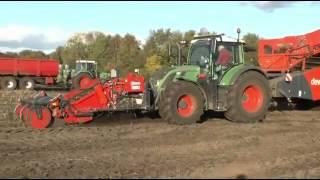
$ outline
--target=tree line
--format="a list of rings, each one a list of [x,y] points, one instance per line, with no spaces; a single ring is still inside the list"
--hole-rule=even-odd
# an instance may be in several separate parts
[[[165,66],[169,66],[176,63],[179,53],[177,43],[183,40],[190,41],[197,32],[193,30],[183,32],[179,31],[174,31],[170,29],[159,29],[155,30],[151,30],[149,36],[143,46],[134,35],[128,33],[123,36],[118,34],[112,35],[107,35],[100,32],[78,33],[71,37],[64,46],[60,46],[55,49],[56,50],[48,55],[41,51],[24,50],[18,53],[9,52],[5,53],[0,53],[0,57],[17,57],[26,58],[57,59],[63,64],[69,64],[71,68],[74,68],[75,61],[79,59],[84,59],[95,60],[99,63],[98,70],[100,72],[109,72],[111,68],[116,68],[120,70],[120,75],[123,75],[130,71],[132,71],[136,68],[139,68],[143,74],[147,76],[151,73]],[[256,64],[257,55],[256,48],[257,50],[259,36],[254,33],[249,33],[243,36],[243,38],[246,42],[248,47],[252,47],[253,51],[245,53],[245,59],[250,63]],[[182,49],[182,56],[187,57],[188,46]]]

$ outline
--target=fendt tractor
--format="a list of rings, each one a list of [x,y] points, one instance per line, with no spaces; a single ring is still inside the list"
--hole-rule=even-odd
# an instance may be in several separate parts
[[[285,100],[289,103],[304,103],[299,100],[309,100],[314,102],[320,99],[320,65],[319,61],[320,47],[320,30],[300,36],[291,36],[279,39],[265,39],[259,41],[258,58],[259,66],[245,64],[244,53],[245,43],[239,39],[240,29],[238,29],[238,39],[229,38],[223,34],[215,35],[203,35],[195,36],[191,42],[186,62],[179,63],[175,66],[163,69],[155,73],[149,80],[145,81],[144,77],[134,73],[129,73],[125,78],[121,78],[114,74],[104,83],[96,79],[89,81],[79,89],[75,89],[65,94],[54,97],[47,96],[45,92],[41,92],[34,98],[21,100],[17,106],[15,112],[26,125],[35,128],[47,128],[52,124],[54,119],[63,119],[68,124],[89,122],[93,120],[94,116],[102,112],[123,111],[135,111],[158,112],[163,119],[174,124],[189,124],[198,122],[205,111],[212,110],[218,112],[224,112],[226,118],[233,122],[249,123],[264,120],[271,105],[276,105],[279,100]]]

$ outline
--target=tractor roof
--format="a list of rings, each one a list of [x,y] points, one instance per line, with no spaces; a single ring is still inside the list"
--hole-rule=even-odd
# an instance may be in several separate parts
[[[90,60],[77,60],[76,63],[91,63],[96,64],[96,61]]]
[[[223,42],[237,42],[237,38],[232,38],[234,37],[227,36],[223,34],[218,34],[220,35],[214,35],[198,36],[194,36],[194,39],[190,42],[193,43],[201,39],[204,39],[211,40],[209,39],[214,37],[219,39],[221,37]],[[240,39],[239,41],[240,43],[244,43],[246,42]]]

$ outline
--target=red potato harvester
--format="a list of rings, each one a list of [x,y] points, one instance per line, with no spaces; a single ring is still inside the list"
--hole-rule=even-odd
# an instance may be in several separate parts
[[[146,108],[143,102],[146,100],[144,94],[145,90],[144,83],[144,77],[131,73],[130,73],[124,78],[113,78],[107,81],[103,85],[98,79],[94,79],[87,82],[86,87],[88,88],[75,89],[63,95],[59,95],[55,97],[48,97],[44,91],[40,92],[37,96],[30,99],[20,100],[20,103],[16,107],[15,112],[25,124],[33,128],[40,129],[49,127],[53,122],[55,118],[63,119],[67,124],[84,123],[92,121],[95,113],[110,111],[114,111],[141,110]]]

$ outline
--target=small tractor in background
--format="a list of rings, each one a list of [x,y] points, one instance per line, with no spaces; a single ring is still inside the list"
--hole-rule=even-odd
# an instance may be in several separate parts
[[[67,124],[91,122],[96,113],[118,111],[137,111],[158,112],[161,117],[169,123],[178,124],[189,124],[199,122],[205,111],[212,110],[218,112],[224,112],[226,118],[233,122],[251,123],[264,120],[270,106],[277,104],[278,99],[284,99],[291,103],[296,99],[304,99],[318,102],[320,98],[320,65],[317,61],[319,56],[320,38],[320,30],[301,36],[271,40],[259,40],[259,61],[260,67],[246,64],[244,60],[244,42],[239,39],[240,29],[238,29],[238,39],[229,38],[223,34],[215,35],[203,35],[195,36],[190,45],[187,61],[176,66],[165,68],[157,72],[145,81],[144,77],[130,72],[125,78],[113,76],[105,82],[95,79],[88,80],[86,84],[65,94],[54,97],[48,97],[43,91],[39,96],[29,99],[21,100],[17,106],[15,112],[26,124],[34,128],[47,128],[55,118],[63,119]],[[289,48],[276,53],[280,45]]]

